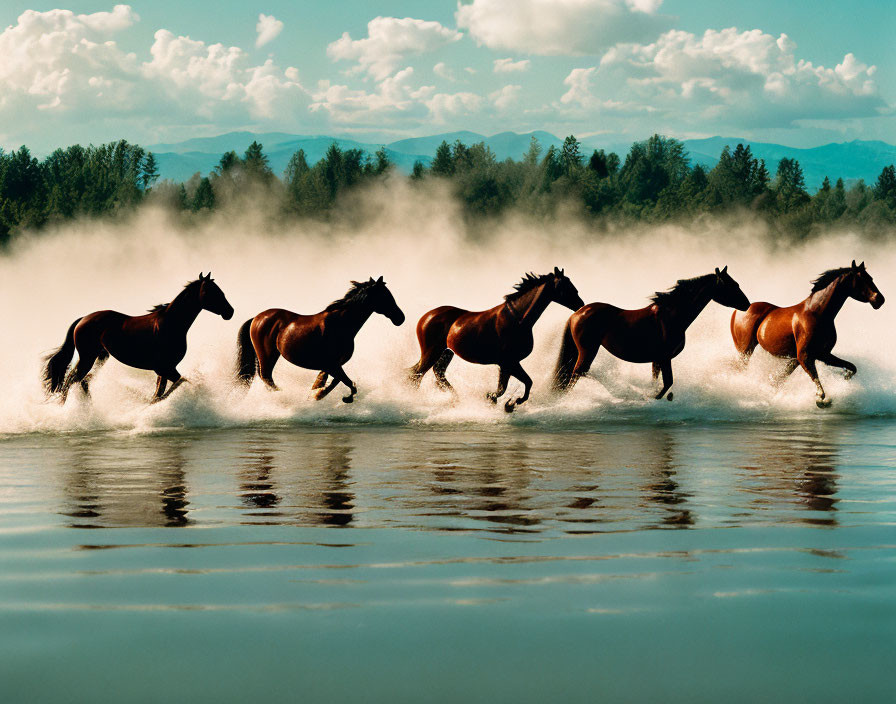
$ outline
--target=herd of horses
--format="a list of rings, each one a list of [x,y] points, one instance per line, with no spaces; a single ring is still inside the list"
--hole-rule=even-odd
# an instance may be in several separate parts
[[[826,271],[814,281],[808,298],[785,308],[766,302],[751,303],[725,267],[703,276],[680,280],[668,291],[654,294],[648,306],[630,311],[605,303],[584,304],[575,286],[559,267],[544,275],[527,274],[498,305],[483,311],[470,311],[451,306],[441,306],[423,314],[416,327],[421,359],[410,369],[410,380],[416,386],[431,369],[439,389],[454,391],[445,374],[454,355],[472,363],[499,367],[497,388],[485,396],[494,404],[505,394],[511,376],[523,383],[523,394],[504,403],[507,412],[528,400],[533,382],[520,363],[533,351],[533,326],[552,302],[574,311],[565,327],[552,387],[556,392],[566,392],[588,371],[601,347],[624,362],[652,364],[653,378],[663,378],[655,399],[672,398],[672,360],[684,350],[686,330],[711,301],[733,309],[730,331],[737,351],[745,364],[757,346],[784,360],[778,379],[783,380],[800,365],[815,384],[818,407],[831,405],[817,374],[816,362],[844,369],[847,379],[857,371],[855,365],[831,354],[836,341],[835,318],[848,297],[880,309],[885,300],[864,265],[853,261],[850,266]],[[129,366],[157,373],[157,387],[151,402],[161,401],[185,381],[177,369],[187,350],[187,331],[203,309],[230,320],[235,311],[209,273],[189,283],[170,303],[158,305],[142,316],[128,316],[112,310],[96,311],[72,322],[62,346],[46,359],[44,379],[47,392],[65,401],[71,386],[78,384],[89,394],[89,373],[111,356]],[[358,390],[343,368],[353,354],[355,336],[373,313],[382,314],[398,327],[406,318],[382,278],[353,283],[347,294],[317,314],[301,315],[282,309],[267,309],[244,323],[238,332],[237,378],[248,386],[257,374],[270,389],[277,390],[271,373],[280,357],[299,367],[320,371],[311,389],[320,400],[341,383],[350,391],[342,400],[350,404]],[[79,361],[69,369],[75,350]]]

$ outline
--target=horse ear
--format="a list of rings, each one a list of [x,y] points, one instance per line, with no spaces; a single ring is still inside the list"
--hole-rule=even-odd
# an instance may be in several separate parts
[[[382,275],[377,279],[376,283],[383,283],[383,277]]]
[[[556,275],[560,275],[561,273],[561,272],[558,267],[555,266],[554,271],[553,273]]]
[[[715,268],[715,273],[716,275],[720,275],[720,271],[718,267]]]
[[[722,270],[721,274],[727,273],[727,264]]]
[[[866,269],[864,260],[859,266],[860,269],[864,270]]]
[[[852,269],[857,269],[856,261],[853,258],[851,266]]]

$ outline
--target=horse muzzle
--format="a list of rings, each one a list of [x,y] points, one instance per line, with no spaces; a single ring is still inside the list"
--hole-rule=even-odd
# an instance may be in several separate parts
[[[574,312],[578,310],[584,306],[584,302],[582,298],[576,295],[576,298],[566,303],[566,307],[567,307]]]
[[[405,321],[405,316],[402,311],[398,310],[397,312],[389,316],[390,321],[396,326],[402,325]]]
[[[885,297],[880,293],[876,293],[870,298],[869,302],[873,309],[879,309],[883,305],[885,301]]]
[[[221,317],[226,321],[230,320],[233,316],[234,314],[234,310],[231,306],[229,309],[224,311],[220,313]]]

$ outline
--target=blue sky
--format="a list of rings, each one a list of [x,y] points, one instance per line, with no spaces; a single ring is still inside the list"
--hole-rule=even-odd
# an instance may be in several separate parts
[[[126,5],[72,0],[64,4],[3,0],[0,11],[0,113],[0,145],[10,148],[26,142],[38,151],[75,142],[100,142],[123,138],[146,144],[244,129],[310,134],[352,135],[377,141],[464,129],[485,133],[545,129],[559,135],[596,136],[610,144],[640,139],[657,132],[685,138],[724,135],[803,146],[853,139],[896,141],[896,43],[896,3],[877,0],[708,2],[680,0],[579,0],[345,1],[328,3],[269,0],[253,4],[204,1],[134,0]]]

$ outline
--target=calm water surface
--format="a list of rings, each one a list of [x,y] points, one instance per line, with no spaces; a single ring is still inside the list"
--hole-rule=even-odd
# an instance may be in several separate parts
[[[170,432],[154,434],[32,435],[0,439],[0,702],[454,701],[896,701],[896,472],[896,422],[822,418],[782,424],[640,424],[552,430],[512,427],[286,427]]]

